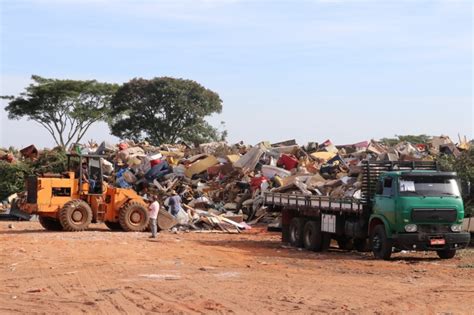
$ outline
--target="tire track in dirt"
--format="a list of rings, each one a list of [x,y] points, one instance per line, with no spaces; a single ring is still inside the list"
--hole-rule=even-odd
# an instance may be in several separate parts
[[[390,297],[376,301],[367,301],[368,303],[363,307],[356,308],[351,310],[357,313],[366,312],[367,310],[371,310],[375,312],[381,312],[388,307],[401,313],[412,313],[414,309],[418,309],[422,306],[425,306],[423,312],[432,314],[435,313],[465,313],[467,314],[472,311],[471,307],[465,304],[461,304],[454,303],[451,298],[446,298],[452,302],[452,309],[446,310],[440,310],[440,308],[436,306],[430,305],[429,301],[432,295],[438,295],[434,297],[437,301],[444,296],[441,294],[435,294],[438,292],[443,292],[442,288],[449,287],[445,285],[432,286],[426,287],[424,287],[415,286],[403,291],[406,293],[395,293],[389,290],[386,291]],[[472,297],[472,287],[466,287],[466,297]],[[462,300],[458,295],[457,299]]]
[[[474,285],[474,270],[467,267],[474,263],[473,249],[450,261],[441,261],[430,255],[408,253],[389,262],[376,261],[367,256],[336,252],[317,254],[282,247],[276,234],[250,231],[237,235],[211,235],[190,233],[172,234],[161,232],[158,242],[149,242],[146,233],[113,233],[105,231],[89,231],[81,233],[50,233],[36,232],[32,222],[18,223],[14,234],[1,233],[9,230],[0,222],[0,252],[0,313],[21,314],[31,312],[53,314],[57,313],[144,314],[154,313],[191,314],[246,313],[258,314],[267,313],[386,313],[401,312],[412,313],[469,312],[470,290]],[[33,293],[25,293],[34,288],[47,289]],[[180,275],[166,280],[165,274]],[[149,278],[139,275],[158,275]],[[29,232],[21,234],[23,227]]]

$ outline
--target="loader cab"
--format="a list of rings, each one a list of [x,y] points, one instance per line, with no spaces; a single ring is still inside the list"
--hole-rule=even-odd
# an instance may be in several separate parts
[[[67,154],[68,162],[68,168],[69,172],[74,172],[75,176],[78,180],[79,188],[79,194],[98,195],[102,195],[104,191],[103,190],[104,185],[103,185],[102,162],[102,155],[89,155]]]

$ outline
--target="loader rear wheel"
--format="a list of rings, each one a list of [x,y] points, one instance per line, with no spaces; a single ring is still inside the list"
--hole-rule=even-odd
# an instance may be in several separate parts
[[[92,212],[91,208],[85,201],[81,200],[73,200],[66,203],[60,211],[59,214],[59,221],[65,231],[83,231],[88,227],[92,220]]]
[[[115,231],[121,231],[123,230],[122,227],[119,222],[115,222],[105,221],[104,223],[110,230]]]
[[[149,222],[149,215],[147,209],[140,203],[132,201],[128,203],[120,209],[119,214],[119,221],[120,225],[124,231],[129,231],[140,232],[145,231],[148,226]]]
[[[39,216],[39,222],[44,229],[50,231],[61,231],[64,229],[59,221],[59,220],[50,217],[44,216]]]

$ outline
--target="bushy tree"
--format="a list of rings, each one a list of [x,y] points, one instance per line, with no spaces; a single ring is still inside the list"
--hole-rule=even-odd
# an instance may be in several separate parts
[[[379,140],[384,144],[389,146],[393,146],[399,143],[400,142],[405,142],[405,141],[409,142],[413,144],[426,144],[431,138],[430,136],[423,134],[421,135],[397,135],[396,134],[394,138],[383,138]]]
[[[458,175],[461,180],[465,183],[470,182],[471,186],[470,194],[464,197],[466,211],[466,215],[474,215],[474,152],[474,148],[469,149],[471,150],[463,151],[457,159],[452,155],[441,155],[438,160],[439,163],[442,170],[447,171],[455,171]]]
[[[196,144],[211,141],[218,140],[220,135],[216,128],[209,125],[205,118],[214,113],[220,113],[222,109],[222,101],[218,94],[204,87],[195,81],[165,77],[160,77],[149,80],[138,78],[125,83],[117,92],[112,101],[111,105],[113,118],[110,124],[112,134],[119,137],[139,141],[146,140],[155,145],[166,143],[174,143],[180,141],[192,142]]]
[[[42,125],[51,135],[58,146],[64,148],[75,142],[79,142],[93,123],[110,118],[110,101],[118,87],[116,84],[101,83],[94,80],[85,81],[49,79],[34,75],[32,79],[34,83],[25,88],[25,92],[16,97],[12,96],[2,96],[2,98],[11,100],[5,109],[10,119],[18,119],[25,117]]]
[[[32,173],[30,166],[26,163],[21,162],[15,163],[9,163],[5,161],[0,161],[0,201],[2,201],[12,194],[20,192],[24,190],[25,180],[28,175]]]
[[[58,148],[55,149],[42,151],[38,159],[29,163],[34,173],[40,173],[38,174],[47,173],[54,173],[59,174],[67,170],[67,156],[65,151]]]

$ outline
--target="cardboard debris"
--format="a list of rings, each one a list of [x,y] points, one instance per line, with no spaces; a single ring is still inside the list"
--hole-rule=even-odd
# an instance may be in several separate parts
[[[333,152],[322,151],[318,151],[320,152],[315,152],[310,154],[312,158],[313,157],[315,159],[324,161],[324,162],[331,159],[332,158],[337,154]]]
[[[189,166],[186,170],[184,175],[190,178],[194,175],[199,174],[205,171],[212,166],[213,166],[219,163],[217,159],[213,156],[207,156],[207,157],[196,161]]]
[[[254,146],[246,145],[242,142],[231,145],[224,142],[213,142],[194,147],[184,144],[164,144],[160,146],[153,146],[146,142],[137,143],[126,141],[116,145],[101,143],[75,144],[69,149],[74,152],[101,154],[104,178],[109,185],[132,188],[146,198],[150,195],[157,195],[164,202],[174,190],[182,198],[182,208],[176,218],[170,214],[168,205],[162,207],[158,219],[158,224],[162,230],[175,227],[197,231],[228,233],[238,233],[256,223],[273,223],[278,226],[278,214],[267,213],[267,209],[263,206],[262,196],[265,191],[272,191],[354,199],[361,199],[362,160],[381,161],[415,161],[436,159],[440,153],[457,157],[473,144],[464,137],[457,146],[447,136],[439,136],[424,144],[401,142],[393,146],[387,146],[374,140],[347,145],[335,145],[329,140],[319,144],[314,141],[300,147],[293,139],[272,144],[262,142]],[[18,160],[41,157],[48,152],[39,150],[32,145],[16,153],[0,149],[0,159],[13,163]],[[0,209],[7,209],[15,201],[11,198],[0,204]]]
[[[267,151],[267,148],[262,142],[251,149],[244,155],[238,160],[234,163],[234,167],[242,169],[244,172],[248,172],[254,170],[261,156]]]

